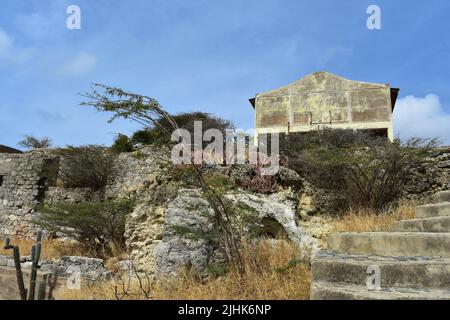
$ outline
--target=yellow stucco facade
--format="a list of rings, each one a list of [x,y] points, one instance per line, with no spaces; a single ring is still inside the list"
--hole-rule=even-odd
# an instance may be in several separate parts
[[[391,88],[390,85],[349,80],[327,72],[316,72],[284,87],[258,94],[250,101],[255,109],[255,136],[266,133],[283,133],[306,132],[327,127],[339,129],[367,130],[376,131],[392,140],[394,139],[392,120],[392,114],[398,94],[399,89]]]

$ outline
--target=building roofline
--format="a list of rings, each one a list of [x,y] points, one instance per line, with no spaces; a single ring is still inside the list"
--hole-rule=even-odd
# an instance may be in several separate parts
[[[397,100],[399,93],[400,89],[398,88],[390,88],[391,92],[391,100],[392,112],[394,111]]]
[[[23,152],[17,149],[3,145],[0,144],[0,153],[23,153]]]

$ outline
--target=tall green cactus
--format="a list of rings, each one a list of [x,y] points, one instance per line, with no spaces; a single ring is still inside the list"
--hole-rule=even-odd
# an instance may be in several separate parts
[[[36,242],[32,247],[31,253],[32,267],[31,271],[30,280],[29,290],[26,289],[24,283],[23,274],[21,269],[20,256],[20,251],[18,246],[11,245],[11,242],[9,238],[6,238],[4,244],[4,249],[9,250],[13,250],[13,256],[16,270],[17,280],[20,296],[21,300],[27,300],[27,291],[28,293],[28,300],[35,300],[36,282],[39,265],[40,256],[41,252],[41,246],[42,234],[40,230],[37,235]],[[40,283],[38,290],[38,300],[45,300],[45,294],[48,283],[52,293],[56,282],[56,277],[54,277],[52,282],[48,281],[48,275],[45,275]]]

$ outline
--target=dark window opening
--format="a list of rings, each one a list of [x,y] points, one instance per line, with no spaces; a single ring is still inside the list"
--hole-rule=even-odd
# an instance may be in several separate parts
[[[4,176],[2,175],[0,175],[0,188],[3,184],[4,180]]]
[[[60,163],[59,162],[59,158],[55,158],[57,159],[49,159],[45,160],[41,174],[41,175],[45,176],[45,181],[46,187],[53,187],[57,186],[57,181]]]
[[[285,230],[283,226],[275,219],[271,217],[264,217],[262,221],[263,228],[262,232],[265,237],[273,239],[286,239],[288,238]]]
[[[43,177],[39,179],[38,184],[38,189],[37,200],[38,202],[42,202],[43,201],[45,197],[45,193],[48,189],[48,179],[45,177]]]

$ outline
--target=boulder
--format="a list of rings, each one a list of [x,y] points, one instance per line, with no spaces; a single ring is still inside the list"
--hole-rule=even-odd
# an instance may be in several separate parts
[[[106,279],[110,277],[110,272],[105,268],[103,259],[92,258],[77,256],[65,256],[60,259],[52,262],[53,267],[46,267],[46,269],[52,270],[50,269],[56,270],[57,275],[63,277],[68,277],[75,272],[79,272],[84,279],[93,281],[101,279]]]

